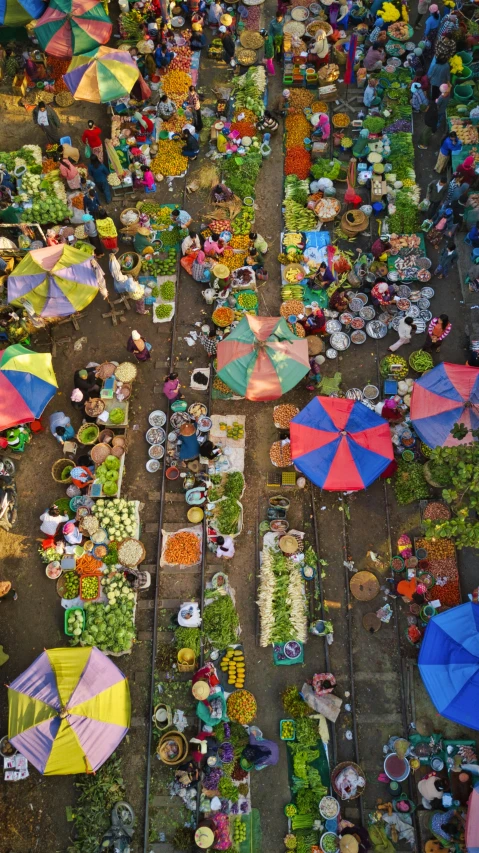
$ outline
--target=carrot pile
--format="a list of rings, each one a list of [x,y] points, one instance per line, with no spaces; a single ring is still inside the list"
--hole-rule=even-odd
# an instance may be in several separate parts
[[[164,558],[167,563],[171,565],[193,565],[200,561],[201,553],[199,538],[194,534],[186,531],[174,534],[168,538],[164,554]]]
[[[83,576],[91,576],[97,574],[99,570],[100,563],[95,558],[88,554],[83,554],[76,562],[76,569],[77,573]]]

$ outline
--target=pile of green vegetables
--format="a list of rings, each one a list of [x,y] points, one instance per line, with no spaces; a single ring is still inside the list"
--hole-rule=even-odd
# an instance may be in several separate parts
[[[394,202],[395,212],[389,216],[388,223],[391,233],[398,234],[413,234],[417,232],[420,226],[420,221],[417,205],[407,188],[402,188],[397,193]]]
[[[398,180],[402,181],[409,180],[415,180],[415,174],[413,166],[414,162],[414,150],[412,134],[405,132],[398,132],[390,136],[390,153],[388,159],[392,166]],[[402,232],[393,232],[397,234]]]
[[[222,165],[223,178],[228,187],[241,198],[250,197],[255,197],[255,189],[262,161],[262,154],[256,149],[249,148],[247,154],[242,157],[234,156],[223,160]]]
[[[244,478],[242,472],[233,472],[227,474],[224,489],[224,495],[238,500],[241,496],[244,488]]]
[[[424,476],[423,466],[419,463],[415,462],[406,462],[402,460],[398,462],[398,469],[395,475],[393,485],[396,498],[399,504],[406,505],[418,500],[426,499],[429,495],[429,487]]]
[[[239,618],[230,595],[219,595],[217,594],[212,602],[205,607],[203,613],[202,629],[204,636],[208,639],[212,646],[221,651],[237,641],[237,630],[239,626]]]
[[[168,280],[161,284],[159,290],[159,294],[163,300],[171,302],[175,300],[175,294],[176,290],[174,281]]]
[[[107,531],[109,539],[118,542],[135,535],[137,527],[137,521],[136,502],[120,498],[116,498],[112,500],[100,499],[96,501],[92,511],[94,515],[98,518],[101,528]],[[110,563],[107,557],[104,561],[108,566]],[[110,555],[111,544],[108,549]],[[114,564],[119,561],[117,558]],[[112,558],[116,555],[113,553]]]
[[[243,206],[232,222],[231,227],[232,233],[235,235],[248,235],[255,217],[254,208]]]
[[[380,116],[367,116],[363,121],[363,128],[367,129],[370,133],[375,134],[380,134],[385,126],[385,119]]]
[[[171,303],[162,303],[155,306],[155,314],[158,319],[168,319],[171,317],[173,309]]]
[[[294,174],[286,176],[285,181],[285,199],[290,199],[300,205],[305,206],[310,195],[309,180],[301,180]]]
[[[322,178],[327,178],[331,180],[334,180],[338,178],[341,172],[341,162],[334,158],[332,160],[325,158],[318,158],[311,167],[311,173],[314,179],[318,180]]]
[[[107,496],[112,496],[116,494],[118,490],[118,485],[120,462],[117,456],[109,455],[102,464],[98,466],[95,472],[95,480],[101,483],[103,493]]]
[[[216,525],[218,532],[222,535],[229,535],[238,533],[238,524],[240,517],[241,509],[241,505],[232,497],[225,496],[217,505],[216,510]]]
[[[86,603],[84,608],[86,619],[86,623],[81,638],[74,638],[74,646],[80,639],[81,645],[96,646],[101,650],[116,653],[126,652],[130,650],[136,635],[133,616],[134,601],[122,598],[120,603],[114,605],[98,603]]]
[[[169,248],[166,252],[166,257],[164,258],[155,257],[149,258],[143,258],[141,264],[141,271],[143,275],[157,276],[164,275],[174,275],[176,268],[177,252],[175,248]]]
[[[123,423],[125,418],[125,413],[124,409],[120,407],[117,407],[112,409],[109,413],[109,422],[115,425],[119,425]]]
[[[175,629],[175,644],[178,649],[188,648],[194,651],[196,657],[199,657],[200,651],[200,643],[201,633],[199,628],[189,628],[180,626]]]
[[[115,803],[125,800],[126,795],[121,768],[121,761],[113,755],[108,761],[93,774],[88,774],[78,777],[80,781],[73,783],[79,792],[78,800],[71,812],[74,825],[74,840],[67,848],[68,853],[97,853],[103,836],[110,825],[110,814]]]
[[[284,218],[287,230],[295,232],[298,231],[310,231],[315,229],[317,225],[317,218],[313,211],[306,208],[301,204],[298,203],[291,198],[287,198],[284,203]]]
[[[327,794],[327,787],[323,784],[319,770],[312,765],[319,757],[320,751],[300,743],[288,743],[288,748],[291,755],[293,766],[293,771],[291,787],[298,814],[292,817],[292,830],[311,828],[318,810],[319,801]]]

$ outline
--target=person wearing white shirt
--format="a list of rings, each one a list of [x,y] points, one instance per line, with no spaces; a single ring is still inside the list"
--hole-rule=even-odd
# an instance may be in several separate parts
[[[394,352],[404,345],[410,343],[412,334],[416,329],[416,328],[411,317],[406,317],[401,319],[398,325],[398,341],[389,347],[389,351]]]
[[[216,543],[218,547],[216,553],[216,557],[221,557],[226,559],[230,559],[234,556],[235,550],[234,542],[232,538],[227,536],[228,537],[217,536]]]
[[[40,528],[41,532],[49,536],[54,536],[60,524],[68,522],[70,516],[66,515],[62,515],[56,505],[52,505],[49,509],[44,512],[40,517],[42,523]]]

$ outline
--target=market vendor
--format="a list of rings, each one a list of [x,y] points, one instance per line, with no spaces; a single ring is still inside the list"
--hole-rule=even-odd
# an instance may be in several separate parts
[[[323,113],[319,115],[318,122],[315,127],[312,133],[312,137],[319,137],[322,141],[326,141],[330,138],[331,130],[329,118],[326,114]]]
[[[335,281],[335,277],[334,275],[325,262],[321,262],[318,271],[314,277],[312,287],[310,284],[311,290],[324,290],[328,288],[331,283]]]
[[[249,249],[249,254],[246,259],[245,264],[253,269],[257,274],[263,272],[264,268],[264,258],[262,254],[254,247]]]
[[[76,466],[71,470],[70,474],[73,484],[79,489],[83,490],[94,482],[94,467]]]
[[[464,822],[462,817],[454,807],[444,812],[436,812],[431,816],[430,825],[431,832],[437,840],[441,843],[443,847],[449,847],[452,842],[458,841],[464,830]]]
[[[62,444],[65,442],[73,439],[75,435],[75,431],[71,424],[70,420],[62,411],[51,413],[49,421],[50,431],[57,441]]]
[[[159,117],[164,121],[168,121],[175,114],[177,110],[176,104],[165,94],[161,96],[157,109]]]
[[[57,505],[53,504],[50,508],[46,510],[40,517],[41,524],[40,531],[48,536],[54,536],[57,532],[59,526],[69,521],[69,517],[68,514],[62,515]]]
[[[245,760],[254,765],[254,769],[258,770],[268,766],[272,766],[277,764],[279,760],[279,749],[277,744],[273,741],[262,738],[258,740],[253,733],[250,733],[249,740],[249,745],[243,749],[242,756]]]
[[[196,22],[192,24],[192,35],[190,41],[190,49],[197,51],[202,50],[206,45],[206,40],[201,23]]]
[[[210,257],[216,257],[221,256],[224,252],[226,247],[223,239],[212,233],[205,241],[203,249],[206,255]]]
[[[61,241],[59,240],[57,232],[55,229],[47,229],[46,234],[46,243],[47,247],[59,245]]]
[[[373,106],[379,104],[379,100],[377,92],[378,79],[370,77],[368,80],[367,85],[364,92],[363,99],[363,104],[369,109]]]
[[[315,68],[319,68],[328,63],[330,47],[325,31],[320,29],[317,33],[314,43],[309,48],[307,59],[307,63],[314,65]]]
[[[385,57],[385,53],[380,43],[376,41],[368,50],[363,60],[363,65],[368,72],[380,70],[382,67]]]
[[[371,298],[374,305],[387,306],[393,303],[396,292],[393,285],[389,285],[385,282],[378,282],[373,287],[371,291]]]
[[[234,540],[229,536],[222,536],[220,535],[216,537],[216,543],[217,547],[216,552],[216,556],[220,558],[227,559],[232,559],[235,553],[235,549]]]
[[[6,189],[10,190],[11,194],[16,192],[16,182],[14,178],[9,174],[5,165],[0,163],[0,185]]]
[[[211,262],[206,260],[206,256],[203,250],[200,250],[197,254],[191,267],[191,274],[194,280],[201,283],[206,282],[210,280],[211,272],[210,273]]]
[[[154,57],[157,68],[164,73],[168,67],[171,63],[174,57],[174,53],[168,49],[167,45],[161,43],[156,49],[154,53]]]
[[[376,239],[372,245],[371,250],[375,260],[384,259],[382,256],[391,251],[391,244],[389,241],[389,235],[382,235]]]
[[[214,444],[211,440],[207,439],[201,446],[201,456],[202,456],[210,460],[213,460],[223,453],[222,448]]]
[[[181,229],[187,229],[192,222],[192,218],[188,212],[179,208],[175,208],[171,214],[171,221],[173,225],[178,227]]]
[[[187,128],[183,128],[181,136],[184,144],[182,150],[182,154],[190,160],[194,160],[198,155],[200,146],[198,140],[194,134]]]
[[[279,126],[279,123],[273,114],[269,110],[265,110],[262,118],[257,124],[257,129],[262,132],[269,132],[270,134],[275,133]]]
[[[341,313],[348,310],[349,306],[349,301],[347,296],[344,290],[338,289],[332,295],[329,302],[329,306],[331,310]]]
[[[325,331],[326,319],[323,311],[319,308],[313,310],[309,316],[302,315],[298,315],[298,321],[303,327],[307,336],[314,335],[320,335]]]
[[[252,230],[249,234],[250,248],[254,248],[264,256],[268,251],[268,245],[265,239],[261,235],[256,232]]]
[[[68,545],[76,545],[81,544],[83,537],[80,531],[73,521],[69,521],[65,523],[62,529],[63,538],[64,538]]]
[[[188,235],[183,239],[181,246],[182,254],[183,256],[195,253],[201,249],[201,242],[198,234],[194,231],[189,231]]]
[[[192,423],[186,423],[181,426],[179,433],[179,440],[180,444],[179,455],[180,460],[184,462],[198,458],[200,454],[200,446],[197,438],[195,425]]]
[[[61,158],[59,165],[59,169],[61,176],[65,179],[70,190],[75,190],[80,188],[80,175],[76,166],[71,163],[67,158]]]
[[[11,428],[6,431],[6,437],[9,448],[15,452],[23,452],[26,446],[31,440],[32,434],[30,428],[26,425],[22,425]]]
[[[233,198],[234,194],[225,184],[220,182],[216,184],[212,189],[211,194],[211,198],[214,204],[218,204],[229,201]]]
[[[163,392],[169,401],[175,400],[178,396],[180,391],[181,385],[177,373],[172,372],[164,378]]]
[[[435,772],[431,772],[422,778],[417,784],[418,790],[422,798],[422,803],[425,809],[438,809],[442,807],[442,800],[443,792],[450,786],[444,779],[438,776]]]
[[[78,148],[72,146],[68,143],[64,142],[63,144],[59,146],[56,152],[56,157],[60,159],[65,158],[76,164],[80,161],[80,153]]]
[[[96,366],[80,369],[74,372],[74,387],[79,389],[82,391],[85,400],[98,397],[100,392],[100,385],[96,377]]]

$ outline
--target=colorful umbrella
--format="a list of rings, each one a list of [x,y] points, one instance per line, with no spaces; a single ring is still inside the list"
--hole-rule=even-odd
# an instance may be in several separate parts
[[[385,470],[393,459],[393,450],[388,423],[373,411],[361,403],[354,400],[324,397],[316,397],[291,421],[290,430],[292,458],[296,467],[316,485],[326,490],[359,490],[367,487]]]
[[[440,714],[462,726],[479,730],[479,720],[477,709],[479,702],[479,606],[471,601],[443,612],[432,618],[428,624],[421,647],[418,661],[421,677],[433,703]]]
[[[59,775],[94,772],[105,762],[127,733],[130,721],[130,697],[128,683],[124,675],[110,659],[94,646],[45,650],[8,688],[9,710],[9,739],[16,749],[44,775]]]
[[[19,307],[27,301],[32,307],[36,314],[46,317],[59,317],[68,316],[87,307],[97,295],[98,285],[95,270],[91,262],[91,257],[82,252],[67,245],[63,244],[30,251],[21,261],[12,275],[8,276],[8,302]]]
[[[100,0],[51,0],[50,5],[35,25],[35,34],[43,50],[52,56],[64,58],[90,51],[108,42],[112,32],[112,24]]]
[[[414,429],[424,443],[433,448],[439,446],[452,446],[471,443],[475,439],[469,434],[461,441],[453,438],[451,431],[455,423],[460,423],[469,429],[479,429],[479,369],[457,364],[441,363],[415,382],[411,400],[410,414]]]
[[[106,47],[100,47],[73,58],[63,79],[76,100],[82,100],[94,103],[104,103],[130,95],[134,87],[138,84],[139,92],[139,98],[146,99],[151,95],[151,91],[143,79],[135,61],[128,52]]]
[[[264,317],[245,315],[233,332],[218,344],[217,352],[218,362],[218,375],[234,392],[251,400],[260,401],[275,400],[297,385],[310,369],[306,339],[299,338],[290,330],[284,318]]]
[[[14,426],[18,424],[30,422],[40,417],[45,407],[57,391],[57,382],[52,366],[52,359],[50,353],[39,353],[31,351],[20,344],[15,344],[0,353],[0,431]]]
[[[479,782],[476,782],[468,800],[468,806],[465,830],[465,844],[469,853],[479,853]]]
[[[20,27],[39,17],[43,13],[45,6],[43,0],[0,0],[0,26],[11,27]]]

